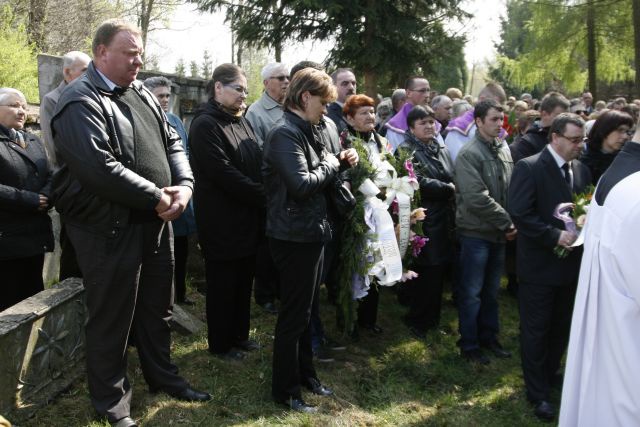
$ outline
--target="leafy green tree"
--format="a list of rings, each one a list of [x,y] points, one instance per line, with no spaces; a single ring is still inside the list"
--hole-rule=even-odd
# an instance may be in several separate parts
[[[181,77],[185,77],[186,75],[186,66],[183,58],[180,58],[176,64],[175,69],[175,74]]]
[[[14,15],[9,5],[5,5],[0,12],[0,59],[0,87],[12,87],[23,92],[29,102],[39,102],[38,87],[38,71],[37,62],[34,45],[29,43],[27,31],[24,25],[16,22]]]
[[[359,74],[364,76],[365,93],[373,96],[381,89],[399,85],[411,74],[420,73],[435,66],[438,49],[454,39],[442,30],[442,22],[446,19],[464,18],[469,16],[460,7],[460,0],[445,1],[416,0],[412,1],[380,0],[193,0],[201,10],[214,11],[226,8],[227,18],[238,41],[260,47],[278,47],[288,40],[332,40],[334,44],[327,62],[333,66],[351,66]]]
[[[213,64],[211,56],[208,50],[205,50],[203,54],[202,71],[202,77],[206,79],[210,79],[212,75],[213,69]]]
[[[510,82],[523,87],[551,88],[564,89],[569,92],[578,92],[587,87],[597,97],[596,81],[608,83],[633,79],[635,71],[632,65],[634,61],[634,46],[631,2],[627,0],[582,0],[578,1],[558,0],[539,1],[530,2],[531,16],[525,23],[524,45],[521,54],[510,57],[505,55],[498,58],[499,66],[505,71]],[[513,53],[505,49],[506,54]]]

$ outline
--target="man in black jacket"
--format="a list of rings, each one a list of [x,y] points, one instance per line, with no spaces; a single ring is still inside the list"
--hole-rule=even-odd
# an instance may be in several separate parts
[[[162,110],[149,91],[135,80],[142,63],[143,50],[140,30],[122,21],[111,20],[98,27],[93,43],[93,60],[86,73],[62,94],[52,120],[52,126],[60,167],[54,178],[54,194],[57,208],[67,225],[68,235],[77,252],[78,262],[83,274],[89,318],[86,327],[87,375],[92,402],[98,413],[107,417],[111,424],[121,427],[137,425],[130,415],[131,387],[126,376],[127,343],[131,339],[137,347],[143,373],[151,391],[162,391],[180,400],[202,401],[211,399],[209,394],[193,390],[170,361],[170,330],[173,266],[171,221],[183,212],[192,194],[193,177],[179,137],[170,127]]]
[[[568,111],[570,103],[563,95],[557,92],[550,92],[542,98],[540,109],[541,120],[532,126],[521,139],[509,146],[514,164],[520,160],[538,153],[547,145],[548,140],[549,128],[555,117],[564,112]]]
[[[556,382],[561,359],[568,343],[569,330],[582,250],[571,246],[577,238],[576,234],[565,230],[563,222],[554,217],[554,211],[559,204],[572,201],[572,193],[582,193],[591,182],[589,169],[577,160],[583,147],[584,121],[576,114],[564,113],[557,116],[551,125],[549,145],[538,154],[520,161],[513,172],[508,197],[508,210],[514,223],[518,230],[517,267],[520,285],[518,295],[520,312],[522,364],[528,399],[535,404],[535,415],[548,421],[555,417],[555,409],[549,401],[550,387]],[[563,259],[554,253],[556,246],[566,247],[570,254]]]
[[[355,76],[352,69],[348,68],[339,68],[331,74],[332,79],[337,91],[337,100],[327,105],[327,115],[335,124],[338,130],[338,134],[342,133],[348,126],[343,114],[343,107],[348,97],[356,93],[357,84]]]

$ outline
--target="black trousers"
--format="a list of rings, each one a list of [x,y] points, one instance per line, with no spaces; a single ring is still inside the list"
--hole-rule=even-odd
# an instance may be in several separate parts
[[[250,306],[251,290],[255,268],[255,255],[232,260],[212,259],[205,254],[205,262],[207,289],[206,305],[209,351],[216,354],[221,354],[230,351],[233,346],[240,342],[248,339],[250,323]]]
[[[61,252],[59,270],[59,281],[62,281],[68,278],[75,277],[82,278],[82,274],[77,259],[76,252],[70,240],[67,235],[66,226],[61,218],[61,225],[59,237]]]
[[[258,247],[258,251],[256,257],[256,264],[254,290],[254,296],[256,304],[263,305],[269,302],[274,302],[278,297],[278,290],[279,286],[278,279],[278,273],[269,248],[268,240],[264,239]]]
[[[372,282],[367,295],[358,301],[357,314],[357,321],[359,326],[366,327],[376,326],[377,320],[379,297],[378,285]]]
[[[89,319],[86,328],[86,352],[88,384],[93,405],[100,415],[104,415],[112,422],[130,415],[132,389],[126,376],[128,336],[132,334],[138,353],[144,378],[151,389],[178,392],[188,386],[184,378],[178,375],[178,369],[170,360],[170,320],[172,313],[172,286],[173,270],[172,233],[170,223],[153,222],[142,224],[132,224],[120,230],[116,237],[107,237],[67,224],[67,233],[76,250],[78,262],[83,273]]]
[[[306,378],[317,378],[313,363],[310,326],[309,324],[313,299],[321,281],[324,250],[323,242],[301,243],[284,241],[270,238],[269,243],[274,261],[279,273],[281,290],[280,294],[281,304],[275,330],[273,361],[272,394],[277,401],[285,401],[291,398],[301,398],[301,384],[306,383]]]
[[[429,266],[416,265],[412,270],[419,274],[417,278],[411,281],[409,289],[409,310],[405,318],[406,322],[410,325],[420,330],[424,331],[438,326],[440,321],[444,278],[447,265]]]
[[[568,344],[571,320],[576,289],[576,284],[565,286],[552,286],[533,284],[520,281],[518,297],[520,314],[521,344],[521,355],[523,372],[527,391],[527,397],[532,401],[548,400],[551,386],[551,381],[560,368],[560,362]]]
[[[0,272],[2,283],[0,287],[0,312],[36,294],[44,289],[42,274],[44,262],[44,254],[38,254],[33,256],[4,260],[0,260]]]
[[[188,250],[189,243],[188,242],[188,236],[174,236],[174,251],[175,265],[174,274],[175,300],[178,302],[184,302],[186,295],[186,281]]]

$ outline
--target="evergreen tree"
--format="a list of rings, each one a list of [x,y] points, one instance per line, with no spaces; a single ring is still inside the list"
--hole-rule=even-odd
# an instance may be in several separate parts
[[[213,68],[213,64],[212,59],[208,50],[205,50],[203,54],[202,73],[202,77],[206,79],[210,79],[212,75]]]
[[[185,63],[183,58],[180,58],[176,64],[175,71],[174,73],[178,76],[183,77],[187,76],[186,75],[186,68]]]
[[[193,59],[190,63],[190,77],[195,78],[196,78],[200,77],[199,72],[199,67],[196,61],[194,60]]]

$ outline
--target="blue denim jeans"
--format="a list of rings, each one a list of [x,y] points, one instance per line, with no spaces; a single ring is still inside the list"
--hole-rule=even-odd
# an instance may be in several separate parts
[[[482,239],[470,237],[460,236],[460,257],[459,262],[460,270],[458,286],[459,331],[461,336],[459,344],[462,351],[467,351],[479,348],[480,344],[489,344],[497,340],[499,325],[497,295],[504,267],[505,257],[505,243],[495,243]]]

